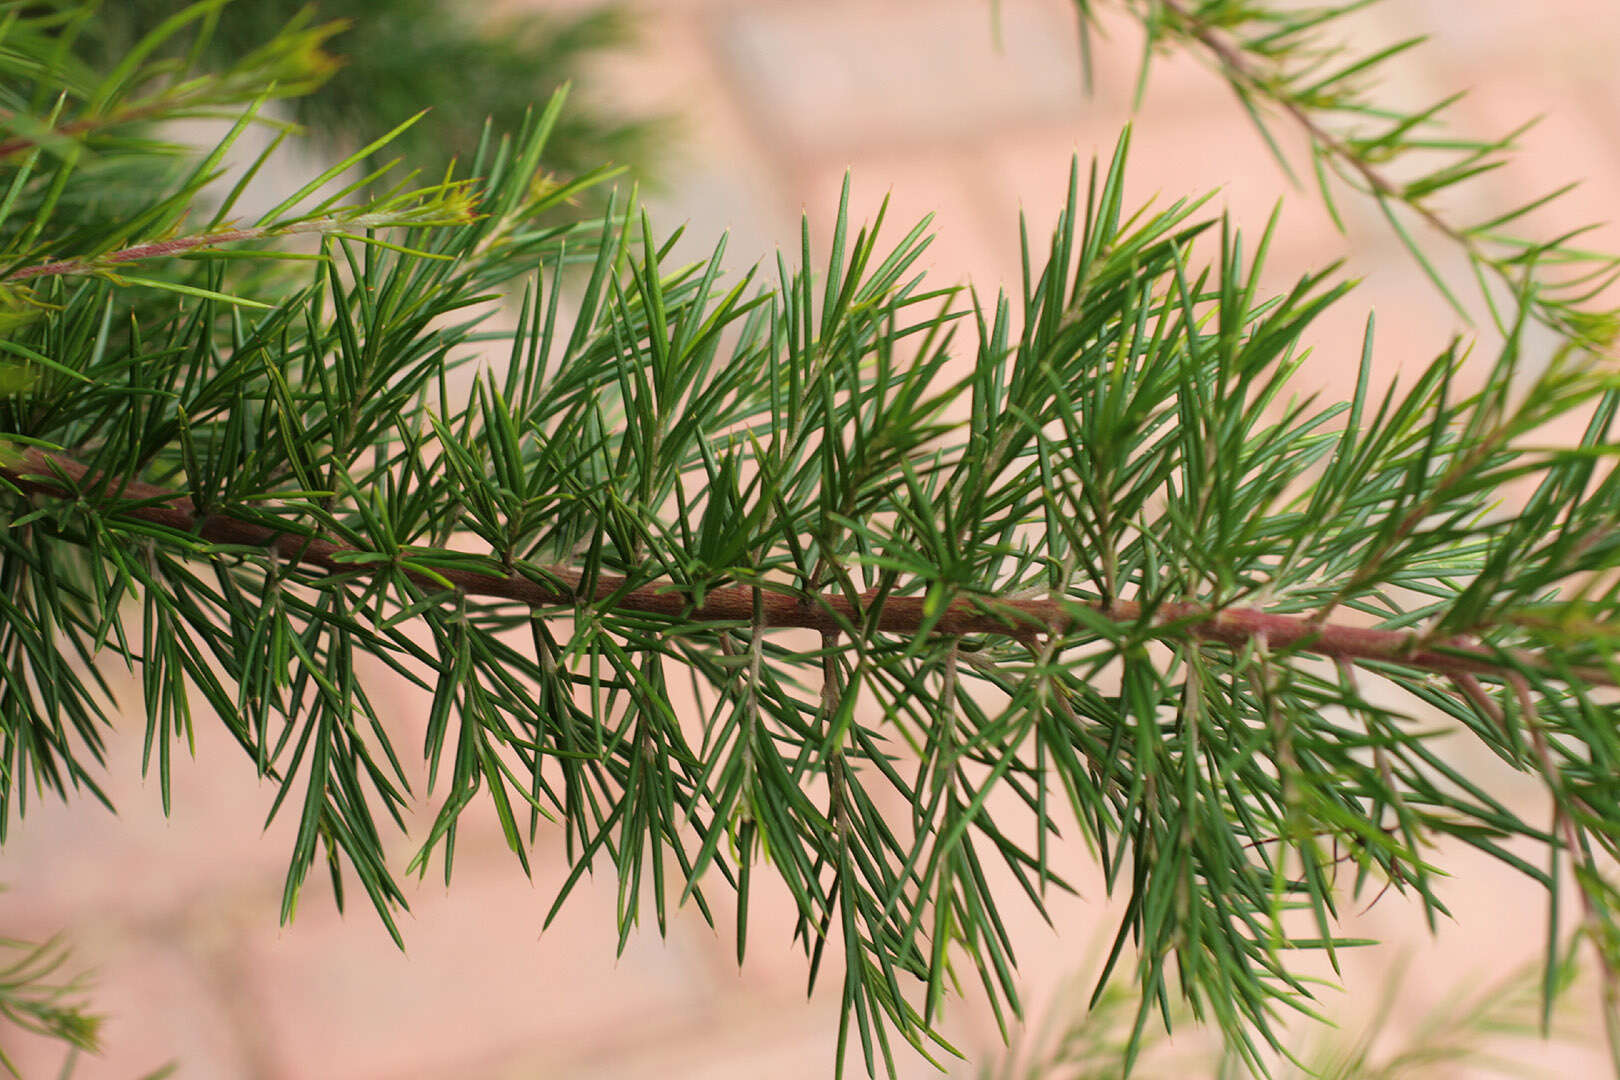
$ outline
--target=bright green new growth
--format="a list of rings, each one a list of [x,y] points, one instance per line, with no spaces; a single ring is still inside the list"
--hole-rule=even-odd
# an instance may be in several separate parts
[[[988,303],[921,282],[926,221],[892,243],[847,222],[847,187],[827,257],[777,258],[771,287],[722,275],[722,254],[679,268],[633,200],[574,227],[536,223],[600,175],[549,184],[539,169],[560,98],[509,140],[487,135],[466,175],[349,205],[344,163],[250,224],[209,183],[259,101],[291,81],[280,59],[201,81],[153,57],[215,4],[188,8],[111,77],[78,70],[63,36],[18,4],[1,7],[8,118],[0,206],[9,362],[28,378],[0,402],[7,529],[0,533],[0,831],[43,791],[92,793],[112,701],[95,665],[121,659],[141,671],[148,745],[167,797],[171,755],[197,722],[223,722],[299,821],[282,910],[291,919],[308,872],[324,859],[340,901],[356,879],[390,930],[404,901],[380,838],[412,796],[400,748],[357,670],[370,657],[432,694],[423,748],[440,811],[408,873],[452,868],[460,812],[487,796],[520,863],[539,829],[563,829],[574,873],[615,867],[621,944],[645,915],[735,889],[740,960],[751,890],[766,874],[794,897],[812,985],[825,965],[842,984],[842,1045],[892,1070],[894,1036],[934,1054],[945,993],[976,980],[1004,1023],[1021,1009],[1003,909],[1067,887],[1050,869],[1053,841],[1087,843],[1128,903],[1103,981],[1130,978],[1140,997],[1126,1067],[1153,1017],[1180,998],[1256,1069],[1282,1051],[1278,1026],[1313,1001],[1288,952],[1340,949],[1339,906],[1389,887],[1445,910],[1425,848],[1451,837],[1499,857],[1559,894],[1565,860],[1574,863],[1588,933],[1610,967],[1620,945],[1606,860],[1620,850],[1620,749],[1613,704],[1620,483],[1607,466],[1619,387],[1584,351],[1608,320],[1541,286],[1531,259],[1500,265],[1514,293],[1494,296],[1506,342],[1481,392],[1458,391],[1459,347],[1396,390],[1369,386],[1371,331],[1354,400],[1324,407],[1288,396],[1303,331],[1348,288],[1325,271],[1272,298],[1256,286],[1271,231],[1251,247],[1189,202],[1138,210],[1125,198],[1126,139],[1105,167],[1077,168],[1053,238],[1026,244],[1021,295]],[[226,104],[247,106],[227,140],[138,213],[81,228],[108,170],[147,168],[159,146],[124,125]],[[1444,758],[1433,708],[1548,787],[1553,822],[1524,820]],[[449,372],[484,342],[484,302],[510,288],[523,298],[504,356],[457,392]],[[1551,363],[1525,358],[1520,330],[1533,316],[1571,335]],[[241,249],[293,232],[318,237],[318,250],[273,265]],[[1183,31],[1232,3],[1144,7],[1151,25]],[[320,31],[266,48],[318,78]],[[1547,447],[1537,432],[1578,409],[1588,425],[1579,446]],[[1547,933],[1547,993],[1563,978],[1556,921]],[[668,688],[690,679],[703,713],[678,714]],[[1010,872],[1022,896],[991,892],[989,864]],[[1502,487],[1531,480],[1523,507],[1501,506]]]

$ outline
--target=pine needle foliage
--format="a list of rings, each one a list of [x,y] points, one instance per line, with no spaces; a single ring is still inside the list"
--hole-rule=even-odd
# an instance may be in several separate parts
[[[0,942],[0,1017],[19,1030],[56,1039],[68,1045],[73,1053],[98,1050],[101,1018],[86,1011],[87,981],[82,975],[63,978],[61,972],[69,957],[67,947],[59,940],[35,943],[6,938]],[[11,1057],[0,1048],[0,1069],[13,1078],[22,1076]]]
[[[1321,1028],[1271,1074],[1281,1080],[1424,1080],[1442,1073],[1527,1078],[1560,1075],[1551,1069],[1513,1058],[1507,1050],[1553,1039],[1566,1046],[1578,1045],[1573,1032],[1548,1031],[1545,1025],[1546,986],[1539,963],[1516,970],[1481,987],[1458,985],[1402,1031],[1394,1031],[1395,1009],[1407,971],[1399,968],[1390,979],[1377,1014],[1358,1030]],[[1250,1074],[1243,1062],[1230,1055],[1173,1043],[1161,1032],[1147,1034],[1134,1070],[1124,1066],[1136,1009],[1133,993],[1113,985],[1086,1007],[1076,1007],[1088,989],[1076,983],[1055,1003],[1042,1023],[1017,1041],[1005,1060],[977,1071],[981,1080],[1158,1080],[1191,1076],[1228,1080]],[[1562,980],[1550,989],[1566,1007],[1573,967],[1565,966]],[[1178,1009],[1178,1022],[1188,1018]]]
[[[1177,1008],[1219,1029],[1237,1059],[1260,1071],[1314,995],[1289,955],[1357,947],[1337,928],[1343,905],[1390,890],[1443,915],[1435,844],[1468,843],[1548,889],[1546,1001],[1563,976],[1557,917],[1572,868],[1583,930],[1609,973],[1620,953],[1612,859],[1620,847],[1620,742],[1614,734],[1620,483],[1609,465],[1620,384],[1594,352],[1610,317],[1542,279],[1533,256],[1489,264],[1503,342],[1481,390],[1461,387],[1462,344],[1451,346],[1402,387],[1371,385],[1372,325],[1353,399],[1326,405],[1292,395],[1304,332],[1348,289],[1329,267],[1272,296],[1258,285],[1273,227],[1251,242],[1195,199],[1139,208],[1126,201],[1127,135],[1106,160],[1075,166],[1054,234],[1025,238],[1021,288],[1009,298],[930,288],[916,268],[929,224],[851,223],[846,184],[826,254],[810,245],[732,280],[721,239],[708,259],[682,266],[631,197],[573,226],[548,217],[604,173],[559,185],[541,170],[560,96],[507,137],[488,131],[465,166],[436,185],[344,175],[387,145],[372,141],[251,222],[232,218],[241,182],[220,176],[225,153],[272,96],[307,89],[331,73],[327,28],[297,23],[228,70],[202,75],[164,49],[205,39],[220,4],[206,0],[165,20],[108,72],[75,58],[95,9],[0,5],[0,55],[8,66],[0,174],[7,393],[0,400],[0,838],[44,795],[104,797],[97,783],[114,703],[101,669],[122,662],[140,674],[147,761],[168,801],[172,762],[199,723],[223,723],[297,822],[281,910],[289,920],[318,861],[342,904],[356,882],[392,935],[405,899],[382,838],[414,798],[432,799],[437,815],[405,873],[451,875],[461,814],[486,799],[522,869],[541,830],[562,832],[571,868],[551,915],[593,867],[616,873],[620,940],[688,903],[711,919],[715,890],[735,892],[737,956],[747,948],[749,896],[766,882],[792,896],[810,982],[838,982],[843,1016],[837,1059],[893,1072],[899,1041],[937,1059],[955,1052],[939,1029],[945,997],[975,982],[1005,1025],[1022,1012],[1006,909],[1070,887],[1053,868],[1054,843],[1086,843],[1127,905],[1101,984],[1131,983],[1136,1007],[1121,1067]],[[226,138],[116,219],[88,214],[116,171],[171,153],[144,124],[223,109],[239,118]],[[1241,23],[1270,5],[1162,2],[1135,9],[1151,28],[1208,46],[1193,19],[1210,21],[1234,57],[1271,56]],[[1529,821],[1447,759],[1459,731],[1544,785],[1552,812]],[[422,793],[378,698],[377,667],[427,694]],[[517,326],[465,387],[451,373],[490,346],[486,299],[516,293]],[[1565,334],[1550,359],[1525,346],[1531,319]],[[1587,425],[1576,445],[1550,445],[1545,425],[1575,414]]]
[[[1451,204],[1459,189],[1507,165],[1533,120],[1497,138],[1472,138],[1448,128],[1449,115],[1466,94],[1457,92],[1418,109],[1381,91],[1400,58],[1425,41],[1420,35],[1398,40],[1364,52],[1346,43],[1358,40],[1356,19],[1382,0],[1350,0],[1292,4],[1238,0],[1076,0],[1087,67],[1102,13],[1124,10],[1144,31],[1138,100],[1146,86],[1154,58],[1179,49],[1198,56],[1223,77],[1289,177],[1295,177],[1282,128],[1291,128],[1307,142],[1312,180],[1335,224],[1344,229],[1339,203],[1344,189],[1370,201],[1414,260],[1457,313],[1467,320],[1476,306],[1465,299],[1471,290],[1499,333],[1508,334],[1518,309],[1519,281],[1531,270],[1540,286],[1530,299],[1530,315],[1568,339],[1601,348],[1618,332],[1614,313],[1600,302],[1620,273],[1620,259],[1579,244],[1592,225],[1547,238],[1521,232],[1538,211],[1578,185],[1578,179],[1472,223],[1459,220]],[[1425,234],[1463,253],[1472,279],[1468,290],[1442,275],[1423,240]]]

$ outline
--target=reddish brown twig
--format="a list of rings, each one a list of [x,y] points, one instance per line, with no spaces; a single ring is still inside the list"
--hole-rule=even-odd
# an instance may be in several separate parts
[[[94,257],[59,259],[16,268],[3,276],[6,281],[19,281],[42,277],[91,273],[117,265],[145,259],[182,255],[189,252],[222,244],[281,235],[293,230],[275,230],[267,228],[234,228],[211,233],[180,237],[140,244]]]
[[[1300,651],[1351,663],[1382,663],[1454,677],[1478,675],[1505,679],[1514,669],[1550,670],[1533,652],[1504,653],[1468,643],[1430,643],[1415,631],[1381,629],[1315,621],[1312,617],[1239,607],[1216,609],[1194,602],[1161,603],[1148,612],[1134,600],[1089,604],[1076,600],[1018,599],[972,596],[953,600],[930,629],[941,635],[1001,635],[1027,639],[1073,631],[1087,612],[1123,625],[1147,620],[1157,633],[1184,632],[1202,641],[1239,649],[1262,638],[1274,653]],[[561,565],[506,575],[451,568],[426,571],[405,567],[404,574],[427,590],[440,590],[446,581],[459,592],[543,608],[610,602],[615,609],[701,622],[734,622],[772,628],[807,628],[830,634],[864,624],[876,607],[875,631],[894,634],[919,633],[926,624],[924,597],[863,594],[853,600],[834,590],[813,596],[741,585],[706,589],[700,601],[668,582],[630,587],[623,577],[599,575],[587,582],[582,570]],[[225,515],[199,515],[189,497],[139,480],[119,479],[108,485],[115,495],[135,504],[118,509],[120,516],[194,535],[212,544],[264,548],[291,562],[336,573],[376,573],[379,564],[355,561],[361,550],[330,540],[291,533]],[[65,498],[96,482],[84,465],[62,455],[30,447],[19,462],[0,465],[0,475],[26,492]],[[1574,673],[1594,684],[1616,685],[1606,671],[1582,669]]]
[[[41,277],[90,274],[109,270],[116,266],[147,259],[173,257],[238,242],[349,229],[366,229],[397,223],[396,219],[380,213],[345,218],[323,217],[281,225],[231,228],[143,243],[95,256],[53,260],[16,268],[0,277],[3,281],[23,281]]]

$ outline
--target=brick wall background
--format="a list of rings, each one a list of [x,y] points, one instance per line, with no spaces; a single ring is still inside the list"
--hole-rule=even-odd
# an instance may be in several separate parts
[[[213,726],[199,726],[196,759],[175,765],[174,814],[162,817],[156,783],[140,779],[141,718],[127,719],[107,772],[117,818],[85,802],[33,806],[0,857],[0,933],[43,936],[63,929],[98,976],[96,1004],[109,1015],[105,1058],[82,1061],[77,1077],[131,1077],[173,1060],[189,1078],[408,1077],[826,1077],[836,1030],[836,977],[806,1003],[803,958],[789,942],[790,912],[782,896],[760,896],[746,967],[736,970],[728,910],[715,931],[684,910],[663,940],[646,930],[615,958],[612,881],[587,882],[549,931],[539,929],[564,872],[559,839],[543,837],[526,881],[487,814],[462,836],[452,889],[436,876],[412,887],[402,955],[359,897],[340,918],[324,879],[312,878],[295,923],[279,929],[277,911],[293,815],[261,829],[273,794]],[[934,211],[938,238],[927,257],[933,273],[989,292],[1017,282],[1017,209],[1025,208],[1036,237],[1056,216],[1071,155],[1107,154],[1127,119],[1138,39],[1124,23],[1101,45],[1096,95],[1081,93],[1073,14],[1066,0],[1000,0],[1001,48],[996,48],[988,0],[640,0],[642,45],[605,63],[591,91],[630,111],[673,112],[683,119],[666,185],[651,196],[656,223],[688,225],[695,255],[728,228],[736,266],[796,244],[801,210],[824,243],[846,169],[853,171],[856,216],[867,217],[888,192],[896,226]],[[1543,219],[1546,230],[1608,218],[1620,175],[1620,14],[1605,0],[1391,0],[1363,20],[1370,41],[1427,31],[1436,41],[1398,65],[1412,99],[1471,89],[1460,114],[1476,133],[1494,133],[1545,112],[1518,165],[1475,189],[1480,206],[1502,208],[1573,177],[1587,184]],[[1286,196],[1273,282],[1342,256],[1364,285],[1313,332],[1318,357],[1306,380],[1333,396],[1349,387],[1366,309],[1378,310],[1380,374],[1390,378],[1433,355],[1459,327],[1384,228],[1351,202],[1350,237],[1339,237],[1309,192],[1292,191],[1220,81],[1192,62],[1159,65],[1135,127],[1131,193],[1170,199],[1215,187],[1239,224],[1258,232],[1279,193]],[[1325,1007],[1353,1023],[1377,1005],[1392,957],[1408,958],[1396,1029],[1458,988],[1473,988],[1538,955],[1546,900],[1534,887],[1469,852],[1436,853],[1456,876],[1446,896],[1457,917],[1430,938],[1413,908],[1391,895],[1353,922],[1401,945],[1345,961],[1349,994],[1326,993]],[[1093,969],[1113,922],[1095,876],[1078,850],[1066,856],[1084,895],[1054,903],[1055,930],[1028,916],[1015,923],[1026,1001],[1039,1016],[1068,975]],[[1549,1075],[1598,1075],[1597,1027],[1576,1008],[1574,1046],[1518,1052]],[[1000,1039],[980,1002],[955,1002],[951,1029],[975,1062],[995,1059]],[[59,1053],[11,1041],[26,1077],[54,1075]],[[408,732],[424,703],[401,694],[392,709]],[[1534,789],[1505,776],[1503,790],[1535,807]],[[928,1065],[902,1053],[903,1076],[934,1076]],[[415,841],[394,837],[401,870]],[[1620,237],[1606,227],[1591,242],[1612,247]]]

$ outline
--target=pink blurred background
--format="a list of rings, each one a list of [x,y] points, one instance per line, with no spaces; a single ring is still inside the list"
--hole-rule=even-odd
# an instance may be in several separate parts
[[[174,1060],[183,1078],[613,1077],[828,1077],[837,1025],[836,973],[808,1003],[785,895],[758,894],[746,966],[736,969],[728,910],[715,931],[687,909],[662,940],[646,929],[616,959],[613,881],[587,881],[547,932],[540,925],[565,872],[559,837],[543,835],[527,881],[482,807],[460,841],[453,887],[435,875],[407,887],[406,952],[397,952],[360,895],[340,918],[323,874],[313,874],[296,921],[283,930],[276,918],[294,814],[260,831],[273,794],[221,732],[200,724],[196,760],[176,765],[173,816],[162,817],[156,783],[140,780],[141,719],[129,717],[115,746],[108,784],[121,815],[81,802],[33,806],[0,857],[0,932],[22,936],[65,931],[97,978],[96,1005],[109,1015],[105,1057],[81,1061],[77,1077],[131,1077]],[[796,247],[801,210],[824,243],[846,169],[853,171],[856,216],[868,217],[888,192],[896,237],[929,210],[939,237],[925,258],[941,280],[1017,287],[1017,209],[1027,210],[1035,237],[1056,217],[1071,156],[1107,155],[1126,121],[1140,37],[1119,19],[1099,46],[1096,95],[1082,93],[1074,12],[1067,0],[1001,0],[998,48],[988,0],[640,0],[641,45],[603,63],[588,91],[628,112],[676,113],[682,120],[665,186],[651,198],[655,223],[688,224],[695,256],[729,228],[734,266]],[[1610,0],[1389,0],[1358,22],[1368,44],[1429,32],[1433,43],[1398,62],[1398,90],[1410,104],[1469,88],[1457,116],[1471,134],[1496,134],[1544,112],[1515,167],[1476,185],[1457,209],[1466,217],[1503,209],[1575,177],[1586,184],[1537,223],[1548,232],[1609,217],[1620,176],[1620,16]],[[1134,127],[1132,201],[1222,189],[1215,202],[1257,234],[1279,195],[1286,199],[1270,281],[1282,286],[1303,270],[1343,257],[1363,285],[1312,331],[1317,354],[1302,387],[1339,397],[1350,384],[1367,309],[1378,310],[1380,377],[1391,378],[1434,355],[1462,327],[1368,207],[1346,200],[1350,235],[1339,236],[1311,192],[1292,190],[1223,84],[1198,64],[1177,58],[1158,65]],[[1428,1008],[1538,956],[1546,901],[1532,884],[1468,851],[1435,854],[1455,876],[1444,895],[1457,917],[1430,938],[1415,908],[1391,894],[1349,926],[1397,944],[1346,959],[1347,992],[1324,991],[1324,1008],[1354,1028],[1380,1001],[1393,960],[1408,960],[1390,1046]],[[1054,901],[1054,931],[1008,894],[1027,1004],[1037,1017],[1054,1004],[1064,978],[1093,971],[1114,915],[1082,850],[1064,856],[1084,895]],[[1564,1045],[1508,1048],[1547,1076],[1600,1075],[1599,1029],[1578,997]],[[974,995],[952,1003],[949,1029],[975,1064],[1004,1053],[986,1008]],[[61,1051],[6,1037],[27,1077],[54,1075]],[[1501,795],[1532,815],[1545,810],[1533,784],[1492,773]],[[392,709],[412,746],[424,703],[401,695]],[[390,838],[401,873],[429,818],[419,813],[412,836]],[[1458,760],[1489,774],[1492,762],[1457,738]],[[925,1062],[901,1051],[902,1076],[937,1076]],[[1615,230],[1605,227],[1590,243],[1615,247]]]

